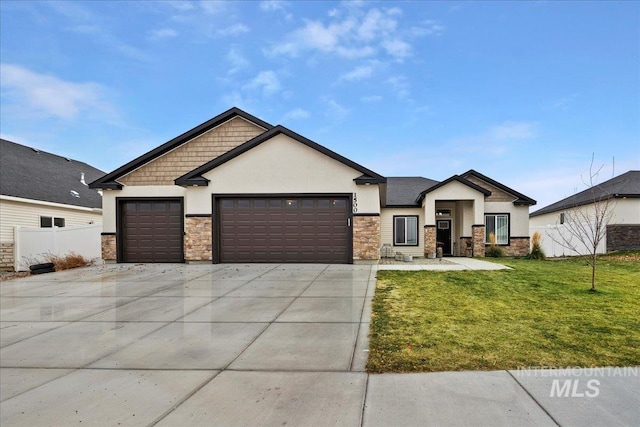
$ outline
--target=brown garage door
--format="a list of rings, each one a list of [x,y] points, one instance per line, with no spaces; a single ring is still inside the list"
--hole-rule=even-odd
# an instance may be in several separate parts
[[[348,197],[257,197],[255,198],[223,198],[217,200],[217,209],[219,220],[219,261],[225,263],[252,262],[321,263],[351,263],[351,245],[349,221],[349,212],[350,206]]]
[[[157,262],[161,263],[176,262],[184,262],[183,251],[183,225],[182,221],[183,211],[181,199],[152,200],[125,200],[120,202],[121,252],[122,262]]]

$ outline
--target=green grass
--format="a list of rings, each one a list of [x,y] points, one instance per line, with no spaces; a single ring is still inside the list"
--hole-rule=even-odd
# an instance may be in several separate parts
[[[410,272],[394,271],[379,271],[371,323],[369,360],[367,366],[368,372],[412,372],[466,370],[497,370],[531,366],[567,367],[572,366],[640,366],[640,263],[602,259],[598,266],[597,292],[590,292],[590,268],[580,259],[557,261],[499,260],[513,270],[491,271]]]

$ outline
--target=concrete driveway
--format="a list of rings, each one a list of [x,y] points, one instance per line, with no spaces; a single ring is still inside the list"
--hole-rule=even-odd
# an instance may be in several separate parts
[[[1,283],[0,342],[0,426],[74,425],[158,425],[162,426],[309,425],[371,426],[380,425],[557,425],[581,425],[574,420],[606,425],[640,423],[640,413],[628,406],[638,403],[638,390],[631,381],[603,385],[603,397],[586,402],[573,399],[573,406],[579,404],[580,418],[575,418],[564,403],[549,398],[546,383],[505,371],[399,375],[368,375],[364,372],[371,301],[375,284],[376,266],[318,265],[109,265],[13,280]],[[615,401],[615,412],[607,409]]]

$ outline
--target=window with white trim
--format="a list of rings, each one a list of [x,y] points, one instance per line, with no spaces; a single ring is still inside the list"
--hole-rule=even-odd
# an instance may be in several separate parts
[[[418,216],[394,216],[394,246],[418,246]]]
[[[65,219],[56,217],[41,216],[40,219],[40,227],[42,228],[61,227],[65,227]]]
[[[509,214],[485,214],[485,243],[489,244],[490,242],[489,234],[494,233],[496,240],[496,244],[501,245],[509,245]]]

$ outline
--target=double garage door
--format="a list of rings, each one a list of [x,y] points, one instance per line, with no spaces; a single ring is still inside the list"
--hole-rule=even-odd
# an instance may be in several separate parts
[[[213,252],[214,262],[229,263],[350,263],[351,257],[350,198],[343,196],[284,196],[280,197],[243,197],[215,198],[214,203],[214,243]],[[120,203],[121,250],[119,259],[124,262],[183,262],[183,211],[182,200],[175,199],[157,200],[141,199],[137,200],[125,200]]]
[[[217,240],[219,244],[218,261],[224,263],[257,263],[272,262],[301,263],[349,263],[351,259],[351,235],[349,223],[350,203],[349,197],[317,197],[284,196],[282,197],[260,197],[220,198],[216,200],[219,223]]]

